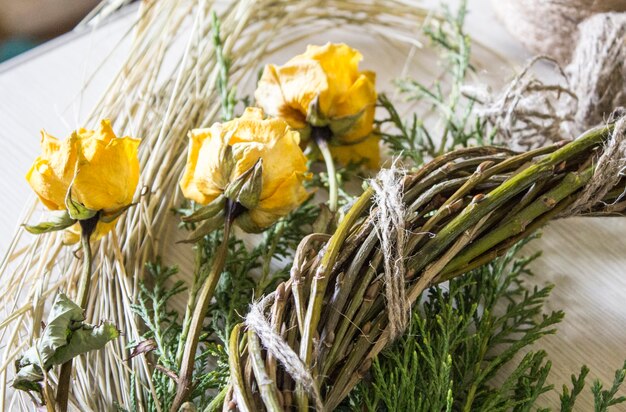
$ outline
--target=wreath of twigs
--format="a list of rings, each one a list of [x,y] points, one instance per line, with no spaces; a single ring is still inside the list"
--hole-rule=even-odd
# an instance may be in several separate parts
[[[318,410],[334,410],[368,371],[375,356],[392,341],[399,322],[391,313],[393,305],[382,291],[390,286],[386,276],[389,249],[380,233],[395,230],[377,219],[379,209],[389,207],[374,196],[378,185],[374,184],[359,197],[330,239],[313,234],[300,244],[289,280],[279,285],[275,292],[253,305],[244,325],[233,328],[230,344],[230,388],[225,403],[243,410],[307,410],[311,399]],[[553,219],[576,215],[623,214],[626,204],[622,199],[626,189],[623,170],[626,165],[625,118],[616,123],[590,130],[572,142],[557,144],[523,153],[497,147],[480,147],[457,150],[437,158],[403,179],[401,190],[406,238],[397,257],[404,262],[403,286],[409,304],[414,305],[429,286],[455,277],[491,261]]]
[[[366,372],[373,357],[407,325],[402,314],[431,283],[446,280],[490,260],[552,218],[573,213],[575,199],[587,199],[575,208],[576,214],[621,213],[624,180],[612,172],[623,167],[622,123],[593,130],[573,142],[518,154],[502,148],[473,148],[450,153],[405,176],[396,171],[371,186],[354,204],[332,237],[314,234],[304,239],[296,253],[291,279],[253,307],[244,324],[235,327],[230,342],[231,381],[224,404],[244,410],[285,409],[293,405],[333,410]],[[70,405],[75,410],[107,410],[116,404],[145,403],[146,394],[156,395],[150,377],[154,368],[143,355],[127,360],[129,343],[139,339],[141,326],[132,308],[140,288],[144,265],[173,244],[168,236],[169,212],[177,203],[177,182],[184,165],[188,130],[206,126],[218,119],[221,106],[216,84],[220,67],[211,37],[211,16],[215,1],[174,0],[141,2],[138,19],[128,34],[132,39],[127,59],[84,125],[88,126],[105,117],[114,117],[116,130],[131,130],[143,139],[140,149],[142,198],[120,219],[116,233],[101,241],[95,253],[94,275],[87,317],[95,323],[105,319],[115,322],[125,334],[105,349],[76,358]],[[354,27],[382,41],[420,46],[420,25],[431,14],[407,1],[359,0],[245,0],[231,2],[219,12],[224,53],[232,58],[231,81],[238,85],[253,81],[264,58],[290,44],[337,26]],[[7,389],[13,362],[30,342],[39,336],[48,301],[60,289],[74,295],[81,265],[57,232],[32,238],[19,229],[0,268],[0,305],[3,309],[0,333],[3,349],[0,410],[29,409],[30,400]],[[381,214],[378,192],[399,196],[403,208]],[[32,221],[38,206],[33,200],[22,221]],[[398,300],[385,290],[392,286],[401,293]],[[384,268],[384,260],[395,255],[394,264]]]

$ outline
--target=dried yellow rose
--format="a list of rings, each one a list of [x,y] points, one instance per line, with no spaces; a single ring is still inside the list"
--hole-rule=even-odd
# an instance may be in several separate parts
[[[377,168],[380,160],[379,145],[379,137],[372,133],[376,99],[375,74],[369,71],[359,71],[358,66],[362,56],[359,52],[344,44],[335,44],[329,43],[323,46],[308,46],[306,52],[293,58],[281,66],[267,65],[258,84],[255,96],[257,103],[269,115],[281,118],[288,122],[290,126],[300,131],[304,139],[308,139],[312,134],[328,139],[331,152],[334,158],[343,163],[366,161],[369,167]]]
[[[117,137],[113,131],[109,120],[102,120],[98,130],[80,129],[72,133],[70,137],[61,141],[42,130],[41,145],[42,153],[35,161],[25,177],[46,208],[57,211],[68,211],[70,216],[62,215],[65,227],[59,226],[50,230],[68,227],[84,218],[74,216],[71,209],[79,208],[91,216],[98,216],[99,220],[93,236],[99,238],[113,228],[116,216],[131,204],[139,178],[138,147],[140,140],[130,137]],[[75,238],[70,233],[69,240]]]
[[[231,121],[214,124],[211,128],[191,130],[187,164],[180,184],[184,197],[203,205],[216,205],[215,211],[223,212],[226,199],[237,204],[238,210],[235,222],[246,231],[257,232],[266,228],[301,204],[309,196],[302,184],[308,178],[306,159],[299,145],[299,135],[280,119],[264,119],[263,110],[256,108],[247,108],[242,116]]]

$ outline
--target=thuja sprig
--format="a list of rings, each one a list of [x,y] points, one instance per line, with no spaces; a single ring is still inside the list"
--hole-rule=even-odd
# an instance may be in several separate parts
[[[470,62],[471,50],[471,40],[463,29],[467,6],[464,0],[455,14],[444,6],[443,19],[425,27],[425,34],[440,51],[440,61],[445,68],[443,74],[430,84],[411,79],[397,79],[396,84],[397,88],[407,100],[425,104],[431,108],[429,112],[411,115],[408,122],[402,118],[388,97],[384,95],[379,96],[378,104],[386,114],[378,123],[383,141],[387,143],[393,155],[412,160],[418,167],[425,161],[460,147],[466,147],[472,144],[484,145],[491,142],[493,136],[487,132],[485,122],[474,115],[474,100],[464,95],[461,91],[468,74],[474,70]],[[436,128],[429,124],[427,117],[431,117]],[[440,131],[439,135],[435,135],[435,130]]]
[[[424,163],[426,156],[434,157],[436,150],[435,144],[428,130],[424,127],[423,122],[419,120],[416,113],[413,113],[409,122],[405,121],[398,112],[395,106],[384,93],[378,97],[378,104],[386,113],[386,117],[377,122],[378,127],[382,129],[381,134],[382,139],[390,150],[390,153],[395,156],[412,161],[413,164],[420,165]]]
[[[610,388],[606,390],[603,390],[603,385],[599,380],[595,380],[592,388],[592,392],[594,396],[594,406],[595,412],[602,412],[607,411],[609,407],[626,402],[626,396],[617,396],[617,392],[623,383],[626,376],[626,361],[623,366],[615,372],[614,380]]]
[[[146,327],[146,331],[141,338],[145,340],[149,339],[154,341],[154,353],[157,357],[159,363],[169,369],[173,369],[176,363],[175,358],[176,352],[174,343],[176,342],[181,331],[180,319],[178,313],[170,307],[170,303],[173,298],[186,290],[183,282],[179,280],[171,284],[171,278],[178,273],[178,268],[164,266],[158,258],[156,262],[146,263],[146,282],[150,282],[150,288],[143,281],[140,285],[140,292],[136,303],[132,305],[132,309],[142,320]]]
[[[440,286],[433,287],[414,311],[411,325],[404,338],[374,361],[370,380],[361,384],[347,402],[353,405],[364,403],[368,410],[407,410],[420,411],[443,410],[519,410],[525,405],[532,405],[539,395],[551,389],[546,380],[550,367],[544,351],[529,352],[497,386],[489,382],[515,355],[541,337],[555,332],[554,326],[564,317],[562,312],[542,314],[543,305],[552,287],[530,288],[525,284],[524,278],[531,275],[528,266],[538,255],[525,259],[513,258],[521,244],[502,258],[463,277],[452,280],[447,288]],[[506,310],[500,309],[504,303]]]
[[[151,394],[147,397],[146,408],[150,411],[162,410],[170,405],[174,397],[174,393],[171,383],[171,378],[168,372],[176,369],[176,355],[179,337],[182,329],[180,316],[171,306],[171,299],[183,292],[185,288],[182,281],[177,281],[171,284],[171,278],[178,272],[178,268],[163,266],[159,258],[155,262],[146,264],[146,272],[145,281],[140,284],[140,290],[136,303],[132,305],[132,309],[142,320],[145,326],[145,331],[137,342],[131,342],[131,355],[140,355],[135,349],[150,343],[150,356],[156,364],[151,377],[155,390],[156,397]],[[131,384],[130,391],[132,395],[135,391],[135,386]]]
[[[220,96],[222,112],[222,120],[225,121],[231,120],[234,116],[234,109],[237,103],[237,88],[229,86],[231,60],[225,55],[224,51],[223,42],[221,36],[221,23],[215,12],[211,12],[212,28],[212,40],[214,47],[216,58],[216,63],[218,70],[218,74],[216,83],[216,87]]]
[[[562,394],[560,395],[561,407],[561,412],[570,412],[572,411],[578,396],[582,391],[585,385],[585,379],[589,372],[589,368],[586,366],[582,366],[579,374],[577,375],[572,374],[571,379],[572,385],[571,389],[564,385],[563,386]]]
[[[626,396],[616,396],[623,383],[626,376],[626,361],[621,368],[616,370],[613,382],[611,386],[608,390],[602,390],[603,386],[602,382],[598,379],[594,380],[591,390],[594,400],[594,412],[607,412],[609,408],[626,402]],[[572,374],[571,378],[572,388],[564,385],[560,398],[561,405],[560,412],[569,412],[573,411],[578,397],[582,392],[585,386],[585,380],[590,370],[587,366],[583,365],[578,375]]]

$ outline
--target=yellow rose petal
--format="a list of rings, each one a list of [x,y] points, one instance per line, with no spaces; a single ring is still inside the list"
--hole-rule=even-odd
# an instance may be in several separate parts
[[[296,61],[280,67],[269,65],[265,68],[255,93],[255,98],[260,104],[268,115],[281,118],[287,122],[294,129],[305,128],[307,112],[311,104],[321,93],[325,93],[328,88],[327,79],[320,64],[315,61]]]
[[[372,135],[361,142],[349,145],[331,145],[330,150],[334,158],[343,163],[343,164],[358,163],[364,160],[367,167],[371,169],[378,169],[380,165],[380,150],[379,146],[380,138],[378,135]]]
[[[277,119],[265,119],[261,108],[248,108],[242,116],[226,123],[213,125],[210,129],[196,130],[192,131],[186,168],[180,183],[184,196],[199,203],[206,204],[222,194],[235,201],[242,198],[237,196],[245,194],[246,199],[254,199],[248,204],[251,210],[244,210],[237,220],[244,230],[257,231],[267,227],[299,205],[308,196],[302,184],[307,169],[305,157],[299,145],[300,141],[298,133],[289,127],[285,120]],[[259,160],[261,160],[261,175],[253,186],[243,184]],[[252,216],[259,216],[255,221]]]
[[[284,120],[292,127],[302,132],[303,139],[307,139],[313,127],[329,127],[333,134],[329,140],[335,147],[344,144],[350,147],[337,152],[342,159],[358,160],[354,157],[363,152],[373,159],[369,164],[377,164],[380,154],[371,153],[377,145],[370,144],[366,150],[352,148],[352,144],[358,144],[370,135],[373,128],[377,94],[375,88],[376,75],[369,71],[359,71],[359,63],[363,56],[356,50],[344,44],[335,44],[329,43],[323,46],[308,46],[304,53],[294,57],[282,66],[267,65],[255,93],[257,104],[263,108],[266,113]]]
[[[362,59],[362,55],[357,51],[344,44],[336,44],[328,43],[323,46],[308,46],[306,52],[299,58],[306,59],[310,59],[319,63],[327,80],[327,88],[320,92],[320,108],[322,112],[329,115],[333,112],[333,107],[351,87],[356,80],[359,74],[358,69],[358,64]]]
[[[74,135],[62,142],[43,131],[41,132],[42,138],[41,142],[42,154],[35,161],[28,172],[26,178],[32,188],[46,207],[52,210],[65,210],[65,195],[75,173],[77,158],[77,140]]]
[[[223,174],[219,164],[225,160],[220,158],[220,151],[224,144],[219,137],[220,129],[218,126],[210,129],[197,129],[190,132],[189,137],[190,141],[187,162],[183,176],[180,182],[180,186],[184,196],[189,199],[201,204],[206,205],[216,198],[226,187],[228,177]],[[212,138],[215,133],[217,138]]]
[[[64,210],[66,197],[71,185],[73,200],[83,204],[86,208],[96,211],[115,211],[129,205],[132,201],[139,178],[138,140],[130,137],[117,138],[112,130],[110,121],[103,120],[98,131],[80,129],[62,142],[42,130],[42,153],[35,161],[26,176],[29,183],[46,207],[53,210]]]
[[[87,137],[81,136],[79,155],[76,174],[72,187],[72,197],[89,209],[106,211],[117,210],[131,203],[139,178],[139,164],[137,160],[138,147],[141,140],[128,137],[110,139],[101,139],[94,135]]]

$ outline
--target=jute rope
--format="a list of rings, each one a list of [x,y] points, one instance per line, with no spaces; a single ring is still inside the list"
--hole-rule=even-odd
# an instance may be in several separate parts
[[[245,319],[246,326],[254,331],[258,336],[266,351],[279,361],[283,366],[286,372],[292,377],[295,382],[302,384],[314,399],[317,411],[323,411],[324,407],[321,395],[314,379],[309,371],[298,355],[289,345],[279,333],[275,332],[264,313],[266,308],[274,301],[276,292],[273,292],[257,302],[250,305],[250,310]]]
[[[616,124],[610,139],[606,144],[601,156],[598,158],[593,177],[578,196],[576,200],[564,215],[574,215],[583,213],[589,210],[604,198],[618,183],[623,176],[626,169],[626,117],[622,117]],[[623,194],[615,201],[617,202],[625,195]]]
[[[484,106],[477,114],[488,120],[497,131],[499,140],[516,149],[529,149],[543,146],[547,143],[563,140],[571,140],[584,131],[603,123],[615,107],[626,106],[626,64],[626,13],[606,13],[594,15],[580,25],[581,37],[575,49],[572,62],[562,70],[557,61],[547,56],[540,56],[531,60],[497,97],[475,88],[466,88],[465,92],[475,97]],[[554,65],[558,80],[543,81],[535,77],[532,68],[539,62],[548,62]]]
[[[568,64],[572,55],[572,45],[586,36],[580,32],[580,22],[598,13],[626,11],[626,0],[492,0],[492,6],[508,31],[530,51],[537,54],[548,55],[556,59],[562,64]]]
[[[573,134],[577,135],[592,127],[607,121],[606,116],[612,112],[614,108],[626,106],[626,13],[605,13],[596,15],[584,21],[580,26],[581,38],[574,52],[571,63],[565,69],[569,82],[571,90],[578,98],[578,103],[575,117]]]
[[[375,229],[379,239],[384,262],[384,274],[385,296],[388,306],[389,327],[391,339],[398,337],[406,330],[410,316],[410,304],[406,296],[405,279],[406,271],[404,263],[404,254],[406,238],[405,224],[406,220],[405,207],[403,200],[403,182],[405,175],[404,171],[396,168],[394,163],[391,168],[381,170],[375,179],[370,180],[370,184],[375,192],[372,212]]]

